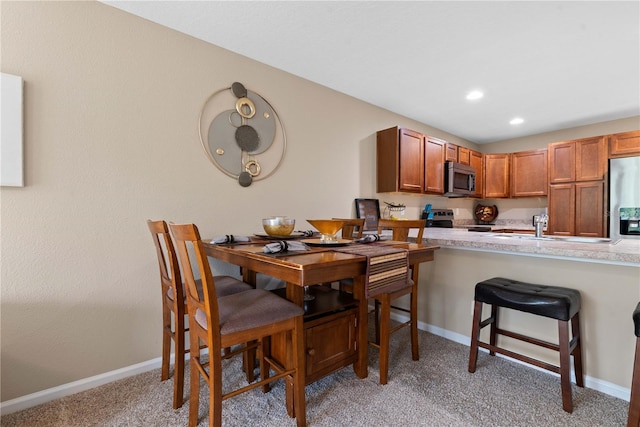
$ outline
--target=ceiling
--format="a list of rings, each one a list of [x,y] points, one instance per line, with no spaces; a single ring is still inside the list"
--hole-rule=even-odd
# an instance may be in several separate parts
[[[477,143],[487,143],[600,122],[640,115],[640,2],[544,1],[257,1],[102,1],[110,5],[417,121]],[[472,90],[482,90],[484,98],[468,101],[465,96]],[[508,124],[516,116],[525,121],[517,126]]]

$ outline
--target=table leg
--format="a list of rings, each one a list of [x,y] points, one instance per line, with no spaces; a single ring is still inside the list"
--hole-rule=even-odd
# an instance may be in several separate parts
[[[368,376],[368,303],[365,297],[365,277],[362,275],[354,278],[353,287],[353,297],[359,301],[358,308],[358,321],[357,332],[358,354],[358,359],[354,364],[354,371],[358,377],[363,379]]]
[[[242,268],[242,273],[243,281],[251,285],[255,288],[256,287],[257,279],[257,273],[254,271],[250,270],[246,268]]]
[[[304,307],[304,287],[291,283],[287,282],[286,287],[286,298],[290,301],[301,307]]]

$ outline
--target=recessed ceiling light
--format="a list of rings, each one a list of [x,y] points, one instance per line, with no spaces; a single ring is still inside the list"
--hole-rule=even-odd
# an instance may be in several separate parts
[[[514,118],[509,122],[512,125],[517,125],[522,123],[525,121],[521,118],[518,117]]]
[[[470,92],[469,92],[466,97],[467,100],[476,100],[481,98],[484,96],[483,92],[475,90]]]

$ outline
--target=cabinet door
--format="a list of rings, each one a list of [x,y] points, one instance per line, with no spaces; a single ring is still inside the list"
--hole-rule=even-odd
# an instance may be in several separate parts
[[[590,182],[577,182],[575,185],[575,235],[589,237],[604,237],[606,228],[605,224],[606,218],[604,211],[604,181],[592,181]]]
[[[376,141],[376,189],[378,193],[391,192],[395,192],[399,191],[398,178],[399,180],[399,131],[398,127],[394,127],[378,131]]]
[[[640,156],[640,129],[639,131],[635,131],[615,134],[610,136],[609,149],[609,157],[611,158],[633,156]]]
[[[484,189],[484,169],[483,154],[476,151],[470,150],[470,166],[474,168],[476,172],[476,197],[482,197]]]
[[[548,213],[549,217],[548,226],[548,234],[555,235],[561,235],[572,236],[575,232],[575,184],[570,183],[568,184],[553,184],[549,186],[548,201]]]
[[[548,145],[548,158],[549,184],[575,182],[575,173],[576,155],[575,142],[567,142],[553,143]]]
[[[511,155],[511,197],[534,197],[547,195],[548,184],[547,177],[547,149],[542,149],[513,153]]]
[[[576,146],[576,158],[575,181],[586,181],[603,180],[605,177],[605,172],[607,168],[607,152],[606,137],[602,136],[598,137],[578,140],[575,142]]]
[[[400,129],[399,140],[399,191],[414,192],[422,192],[424,184],[424,136],[417,132],[405,129]]]
[[[510,194],[509,187],[510,180],[509,177],[509,161],[510,157],[509,154],[485,154],[484,157],[485,172],[484,179],[484,198],[508,198]]]
[[[428,136],[425,139],[425,156],[424,179],[424,191],[433,194],[444,194],[444,172],[445,150],[445,146],[449,146],[444,141]]]
[[[465,147],[458,147],[458,162],[462,164],[469,165],[470,165],[470,152],[471,150]]]
[[[356,345],[356,310],[352,309],[347,311],[329,315],[310,322],[305,322],[306,366],[306,380],[308,384],[342,367],[354,362],[357,358]]]
[[[454,144],[448,143],[446,143],[446,149],[445,160],[448,161],[458,162],[458,146]]]

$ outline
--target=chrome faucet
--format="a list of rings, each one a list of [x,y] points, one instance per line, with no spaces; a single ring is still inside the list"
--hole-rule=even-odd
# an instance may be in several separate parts
[[[533,221],[535,228],[535,237],[542,237],[544,228],[547,224],[549,218],[547,214],[543,214],[545,215],[536,215],[533,217]]]

